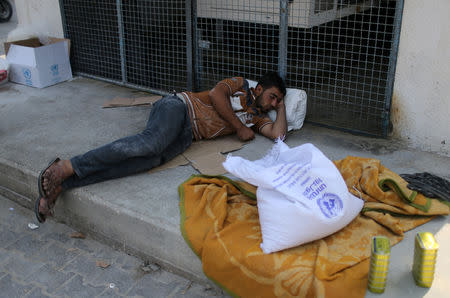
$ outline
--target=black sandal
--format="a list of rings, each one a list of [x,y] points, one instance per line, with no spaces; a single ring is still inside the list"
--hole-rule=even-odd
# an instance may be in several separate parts
[[[60,158],[57,157],[50,162],[46,168],[41,171],[38,177],[38,185],[39,193],[40,197],[46,197],[43,187],[42,182],[43,184],[43,176],[44,174],[53,164],[58,162],[59,160],[60,162]]]
[[[43,223],[46,221],[46,217],[53,214],[53,212],[52,210],[54,206],[49,206],[48,201],[45,197],[40,197],[36,199],[34,209],[35,214],[37,219],[39,223]],[[43,199],[47,201],[48,209],[49,210],[47,214],[39,213],[40,200]]]

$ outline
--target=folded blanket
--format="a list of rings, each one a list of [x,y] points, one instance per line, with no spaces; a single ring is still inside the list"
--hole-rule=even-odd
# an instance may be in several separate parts
[[[388,237],[392,246],[402,240],[404,232],[429,221],[435,216],[449,214],[449,207],[437,200],[426,198],[416,192],[415,196],[403,189],[403,179],[380,164],[379,160],[354,157],[348,157],[335,163],[346,181],[349,191],[365,200],[365,206],[361,214],[343,229],[327,237],[310,243],[272,254],[264,254],[260,248],[261,234],[255,196],[256,188],[244,182],[238,182],[219,176],[194,175],[179,186],[182,234],[189,245],[201,259],[205,274],[232,295],[246,297],[363,297],[366,290],[370,251],[370,241],[373,236],[380,235]],[[300,231],[309,227],[297,227]]]

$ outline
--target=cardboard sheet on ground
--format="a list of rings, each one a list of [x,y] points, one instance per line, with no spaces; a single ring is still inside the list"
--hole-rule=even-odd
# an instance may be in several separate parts
[[[150,171],[151,173],[165,169],[172,168],[179,166],[190,164],[201,173],[207,175],[221,175],[227,172],[222,165],[226,158],[227,157],[223,154],[241,149],[245,143],[239,141],[235,135],[231,135],[211,140],[205,140],[193,142],[193,144],[182,154],[165,164]]]
[[[102,107],[104,108],[125,107],[133,106],[146,105],[150,105],[152,104],[161,98],[161,96],[159,95],[155,95],[153,96],[149,96],[134,98],[127,98],[117,97],[111,100],[104,103]]]

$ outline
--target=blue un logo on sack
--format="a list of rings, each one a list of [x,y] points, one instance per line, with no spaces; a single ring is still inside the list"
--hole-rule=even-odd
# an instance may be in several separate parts
[[[339,196],[336,195],[331,193],[325,193],[317,202],[323,214],[328,218],[332,218],[337,216],[341,214],[342,213],[343,205],[342,201]]]
[[[51,65],[50,69],[53,76],[55,76],[59,75],[58,64],[53,64],[55,65]]]

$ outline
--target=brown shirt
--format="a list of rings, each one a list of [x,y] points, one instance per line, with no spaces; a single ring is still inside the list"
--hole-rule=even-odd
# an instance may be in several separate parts
[[[235,133],[235,129],[216,112],[209,97],[209,90],[200,92],[183,92],[178,95],[186,102],[191,122],[193,133],[195,140],[209,139],[219,136]],[[271,119],[256,106],[254,93],[254,89],[249,87],[248,81],[241,77],[233,77],[221,81],[217,84],[224,84],[229,90],[231,95],[230,100],[233,110],[238,118],[247,126],[258,132],[267,124],[272,123]]]

